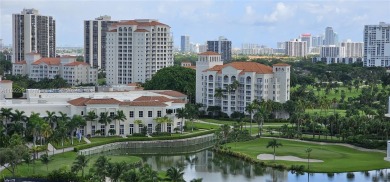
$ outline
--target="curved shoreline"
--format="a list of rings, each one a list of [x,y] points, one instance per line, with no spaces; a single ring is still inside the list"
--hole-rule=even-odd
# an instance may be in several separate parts
[[[313,159],[305,159],[294,156],[275,156],[275,160],[289,161],[304,162],[308,162],[309,160],[310,164],[312,162],[324,162],[323,160]],[[257,157],[257,159],[262,160],[274,160],[274,155],[272,154],[259,154]]]

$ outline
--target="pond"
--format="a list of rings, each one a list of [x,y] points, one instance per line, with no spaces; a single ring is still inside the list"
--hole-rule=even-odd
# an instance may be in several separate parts
[[[328,181],[331,182],[355,182],[378,181],[385,181],[386,179],[390,180],[390,170],[384,169],[365,172],[354,172],[354,178],[347,178],[347,173],[336,173],[332,174],[322,173],[315,173],[299,175],[286,171],[280,171],[276,169],[251,164],[234,157],[218,154],[209,149],[210,144],[205,144],[196,146],[181,148],[157,148],[144,150],[140,149],[136,150],[132,149],[127,149],[115,150],[105,153],[105,155],[136,155],[141,157],[143,161],[151,165],[156,170],[161,171],[165,171],[172,166],[182,166],[185,172],[184,177],[187,182],[195,178],[203,178],[203,182],[217,182],[221,181],[228,182],[248,182],[252,181],[279,182],[292,182],[311,181],[315,182],[319,181],[324,182]]]

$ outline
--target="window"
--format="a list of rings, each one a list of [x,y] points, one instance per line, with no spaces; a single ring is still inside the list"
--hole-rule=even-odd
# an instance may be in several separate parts
[[[162,112],[161,111],[157,111],[157,117],[162,117]]]
[[[143,117],[143,111],[139,111],[139,117]]]
[[[105,125],[101,125],[100,128],[101,135],[105,135]]]
[[[81,111],[81,115],[83,116],[84,115],[84,111]]]
[[[92,125],[92,129],[91,133],[92,131],[92,136],[94,136],[95,135],[96,127],[95,125]]]
[[[167,123],[167,132],[170,133],[172,132],[171,128],[172,129],[171,123]]]
[[[110,125],[110,129],[115,129],[115,125]]]
[[[151,134],[153,129],[153,124],[148,124],[147,130],[148,134]]]
[[[129,133],[130,135],[134,133],[134,124],[129,124]]]
[[[110,112],[110,117],[114,117],[115,113],[114,112]]]
[[[143,124],[139,124],[139,131],[137,132],[141,133],[143,126]]]
[[[120,125],[119,133],[120,135],[124,135],[124,125]]]
[[[134,118],[134,111],[130,111],[129,114],[129,116],[130,118]]]
[[[153,117],[153,112],[152,111],[148,111],[148,117]]]

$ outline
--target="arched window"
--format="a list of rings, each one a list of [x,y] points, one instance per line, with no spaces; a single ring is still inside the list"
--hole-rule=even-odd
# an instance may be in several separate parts
[[[213,81],[213,75],[209,75],[209,76],[208,80],[211,81]]]
[[[229,82],[229,78],[226,74],[223,79],[224,79],[224,82]]]
[[[251,82],[251,77],[249,75],[246,79],[246,84],[250,84]]]
[[[231,82],[234,82],[236,80],[236,76],[232,76],[231,78]]]
[[[122,29],[123,28],[119,27],[119,31],[122,31]]]

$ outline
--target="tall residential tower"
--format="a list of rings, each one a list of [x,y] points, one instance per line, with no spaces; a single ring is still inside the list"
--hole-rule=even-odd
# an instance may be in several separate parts
[[[230,62],[232,59],[232,42],[227,39],[226,38],[221,36],[220,38],[219,36],[219,40],[215,41],[207,41],[207,51],[216,52],[220,54],[221,56],[221,60],[224,62]]]
[[[363,65],[366,66],[372,67],[373,66],[390,67],[390,23],[380,22],[379,25],[365,25],[364,30],[364,61]]]
[[[107,33],[107,48],[106,52],[107,56],[106,70],[107,80],[107,84],[112,85],[139,82],[143,83],[148,80],[159,70],[166,67],[173,66],[173,40],[169,26],[152,19],[136,19],[134,20],[129,20],[121,21],[112,25]]]
[[[105,69],[106,61],[107,58],[106,53],[106,39],[108,27],[117,22],[118,21],[112,21],[110,16],[105,15],[99,17],[94,20],[85,20],[84,23],[84,58],[85,62],[89,64],[95,68]]]
[[[55,57],[56,42],[55,33],[56,28],[55,25],[55,19],[51,16],[44,16],[39,14],[38,10],[34,9],[25,9],[19,14],[13,14],[12,19],[12,31],[13,49],[13,53],[12,62],[17,62],[25,60],[24,54],[32,52],[39,53],[43,57]]]
[[[187,35],[183,35],[182,37],[181,35],[181,52],[191,52],[190,39],[191,38]]]

